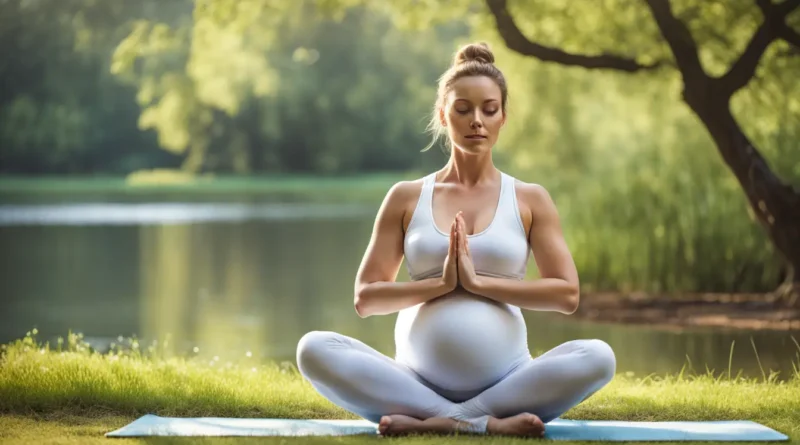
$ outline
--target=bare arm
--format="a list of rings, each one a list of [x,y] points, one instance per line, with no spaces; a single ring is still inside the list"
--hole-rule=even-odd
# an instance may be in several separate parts
[[[408,282],[395,282],[404,255],[403,246],[404,236],[403,225],[404,211],[409,201],[417,197],[414,185],[409,182],[402,182],[394,185],[387,194],[377,214],[371,238],[356,276],[354,303],[356,313],[362,318],[374,315],[384,315],[394,313],[406,308],[425,302],[443,295],[455,288],[455,284],[449,284],[443,276]]]
[[[514,305],[524,309],[543,311],[554,311],[570,314],[576,311],[579,303],[579,279],[575,264],[564,238],[557,209],[548,192],[542,186],[526,184],[524,191],[525,199],[532,211],[532,221],[529,237],[531,247],[541,278],[537,280],[513,280],[482,276],[477,277],[473,292],[491,299]]]

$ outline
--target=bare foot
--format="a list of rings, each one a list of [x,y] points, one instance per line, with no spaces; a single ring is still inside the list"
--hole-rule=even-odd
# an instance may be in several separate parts
[[[378,428],[379,435],[390,436],[430,433],[431,434],[450,434],[456,431],[458,423],[452,419],[440,417],[430,418],[422,420],[403,415],[390,415],[386,416],[382,416]]]
[[[523,413],[518,415],[502,419],[490,418],[487,427],[488,434],[533,437],[543,437],[545,432],[545,428],[544,424],[538,416],[528,413]]]
[[[391,415],[387,416],[382,416],[378,428],[379,434],[385,436],[402,435],[417,432],[421,429],[422,421],[405,415]]]

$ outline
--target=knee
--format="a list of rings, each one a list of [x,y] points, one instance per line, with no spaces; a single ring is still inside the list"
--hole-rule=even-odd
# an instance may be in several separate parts
[[[587,341],[585,345],[588,357],[588,365],[592,375],[596,379],[604,385],[611,381],[616,373],[616,358],[612,348],[604,341],[597,339]]]
[[[298,368],[303,375],[307,377],[311,374],[315,374],[326,366],[325,359],[332,343],[336,341],[336,334],[332,332],[322,331],[311,331],[304,335],[298,342],[296,353],[296,357]]]

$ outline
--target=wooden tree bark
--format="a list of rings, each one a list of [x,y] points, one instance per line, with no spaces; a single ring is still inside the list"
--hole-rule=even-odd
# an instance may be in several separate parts
[[[800,50],[800,34],[786,24],[786,16],[800,5],[800,0],[787,0],[775,5],[768,0],[755,0],[765,18],[740,57],[722,77],[714,78],[705,73],[699,59],[697,45],[687,27],[672,12],[669,0],[644,0],[647,5],[674,57],[674,61],[661,61],[645,66],[632,59],[610,54],[596,56],[573,54],[532,42],[525,37],[508,12],[506,0],[486,0],[486,4],[494,17],[499,34],[509,48],[521,54],[535,57],[541,60],[593,69],[612,69],[627,72],[633,72],[673,66],[681,73],[683,82],[683,99],[706,127],[724,161],[737,179],[759,221],[777,250],[782,254],[788,267],[786,282],[774,293],[777,302],[795,306],[800,305],[800,190],[782,182],[774,173],[759,151],[746,136],[730,111],[730,100],[734,93],[745,86],[750,81],[765,50],[775,39],[782,39],[791,44],[795,50]]]

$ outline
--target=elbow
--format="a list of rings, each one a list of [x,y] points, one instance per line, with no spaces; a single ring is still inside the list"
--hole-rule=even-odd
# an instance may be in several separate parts
[[[363,301],[356,297],[354,304],[354,308],[357,315],[361,318],[365,318],[369,315],[366,314],[364,306]]]
[[[580,298],[580,291],[576,287],[564,300],[564,306],[562,312],[565,314],[570,315],[576,312],[579,306]]]
[[[365,318],[370,315],[367,310],[367,305],[363,294],[360,289],[356,293],[354,297],[354,308],[357,315],[361,318]]]

